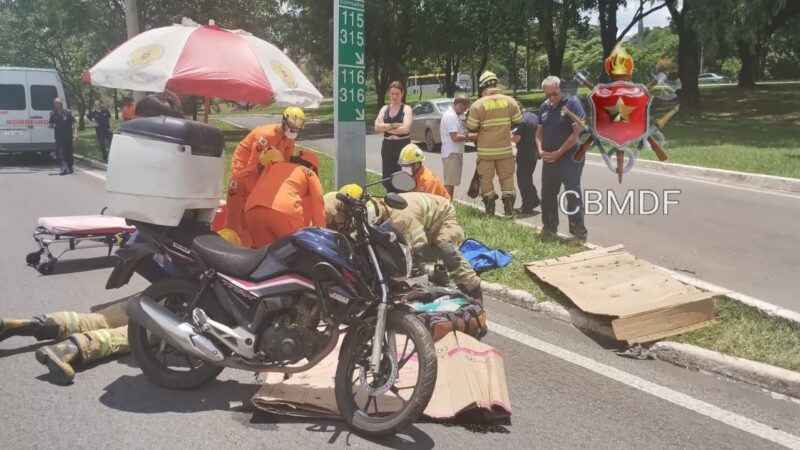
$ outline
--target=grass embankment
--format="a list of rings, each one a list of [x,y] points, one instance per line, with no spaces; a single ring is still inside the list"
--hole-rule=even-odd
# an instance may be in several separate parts
[[[800,326],[784,321],[771,318],[753,308],[724,297],[715,298],[718,324],[668,339],[674,341],[692,344],[731,355],[762,362],[800,372]],[[580,248],[558,241],[540,240],[533,229],[499,217],[487,217],[478,210],[458,203],[456,207],[460,223],[468,236],[478,240],[493,248],[505,249],[515,257],[508,267],[483,273],[482,279],[529,292],[542,301],[554,301],[566,305],[570,302],[556,290],[535,281],[525,270],[523,263],[576,253]],[[211,121],[225,133],[226,145],[226,174],[229,173],[230,161],[237,143],[247,134],[245,130],[220,121]],[[99,159],[99,154],[92,130],[83,133],[76,146],[76,153]],[[320,153],[322,183],[326,191],[333,190],[333,158]],[[368,181],[376,181],[378,176],[369,172]],[[227,174],[222,187],[223,196],[228,182]],[[381,185],[374,187],[376,194],[383,193]]]

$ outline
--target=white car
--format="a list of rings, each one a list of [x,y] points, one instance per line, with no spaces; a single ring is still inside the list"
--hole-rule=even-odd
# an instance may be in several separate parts
[[[698,76],[698,84],[715,84],[722,83],[726,82],[725,78],[721,76],[714,73],[703,73]]]
[[[453,98],[439,98],[419,102],[412,108],[412,123],[410,137],[412,141],[421,141],[425,144],[427,151],[439,151],[441,147],[440,127],[441,117],[445,113],[452,104]],[[465,146],[474,146],[473,142],[467,142]],[[463,124],[465,120],[463,115],[461,118]]]

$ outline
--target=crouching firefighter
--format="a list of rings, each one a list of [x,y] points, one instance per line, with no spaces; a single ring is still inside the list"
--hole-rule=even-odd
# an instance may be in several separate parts
[[[380,197],[371,199],[371,207],[367,210],[370,222],[377,226],[389,220],[397,230],[402,233],[407,243],[417,256],[425,247],[431,248],[442,261],[451,278],[462,292],[473,298],[482,300],[481,280],[459,251],[459,246],[465,239],[464,231],[457,222],[455,210],[450,201],[443,197],[426,193],[411,192],[399,194],[409,205],[403,210],[389,208]],[[327,227],[341,232],[348,232],[346,219],[342,209],[343,205],[336,197],[336,191],[325,195],[325,215]],[[356,198],[361,196],[362,188],[357,185],[345,185],[339,192]]]

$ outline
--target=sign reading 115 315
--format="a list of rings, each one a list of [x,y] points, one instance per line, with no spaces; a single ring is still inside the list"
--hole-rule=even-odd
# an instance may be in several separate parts
[[[364,103],[366,94],[364,48],[365,42],[364,19],[364,0],[339,0],[337,11],[337,40],[336,44],[337,48],[336,88],[337,118],[341,121],[364,121]]]

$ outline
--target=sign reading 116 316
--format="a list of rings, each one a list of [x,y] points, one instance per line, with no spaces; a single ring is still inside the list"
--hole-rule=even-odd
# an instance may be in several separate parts
[[[336,116],[339,121],[364,121],[364,103],[366,94],[364,48],[365,44],[364,15],[364,0],[339,0],[336,10],[336,61]]]

